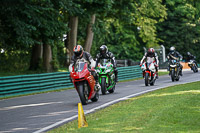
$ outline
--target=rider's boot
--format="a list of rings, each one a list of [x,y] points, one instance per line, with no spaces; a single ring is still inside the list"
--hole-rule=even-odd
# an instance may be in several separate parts
[[[118,77],[116,73],[115,75],[115,83],[119,82],[118,81]]]
[[[99,92],[98,91],[102,88],[101,87],[99,83],[98,80],[96,80],[95,85],[95,91]]]
[[[180,71],[180,76],[183,76],[182,72],[182,68]]]
[[[115,67],[114,71],[115,77],[115,83],[119,82],[118,81],[118,71]]]
[[[156,74],[156,79],[160,78],[158,76],[158,71]]]
[[[168,72],[169,70],[169,75],[171,75],[170,71],[170,67],[168,65],[167,70]]]

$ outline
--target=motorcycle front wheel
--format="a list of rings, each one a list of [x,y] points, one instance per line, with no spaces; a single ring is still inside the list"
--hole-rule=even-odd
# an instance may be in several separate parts
[[[171,79],[173,83],[175,79],[175,73],[174,69],[172,70],[171,71]]]
[[[106,93],[106,79],[107,78],[103,77],[101,79],[101,91],[104,96]]]
[[[81,82],[80,83],[78,86],[78,91],[79,95],[82,105],[87,105],[88,101],[88,95],[89,93],[87,88],[83,86],[85,85],[83,84],[85,83]]]
[[[195,74],[196,71],[196,67],[194,66],[192,66],[192,69]]]
[[[149,73],[146,73],[145,76],[145,85],[148,86],[149,82]]]

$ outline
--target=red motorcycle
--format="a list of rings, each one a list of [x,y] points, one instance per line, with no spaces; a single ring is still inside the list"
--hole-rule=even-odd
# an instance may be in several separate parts
[[[70,72],[70,76],[75,87],[79,95],[81,101],[83,105],[86,105],[88,102],[88,100],[92,100],[90,101],[94,102],[98,101],[99,97],[99,92],[94,90],[98,90],[96,89],[95,88],[95,80],[93,76],[90,71],[93,71],[88,67],[88,63],[84,60],[79,59],[78,61],[77,59],[75,66],[73,66],[73,69],[71,73]]]

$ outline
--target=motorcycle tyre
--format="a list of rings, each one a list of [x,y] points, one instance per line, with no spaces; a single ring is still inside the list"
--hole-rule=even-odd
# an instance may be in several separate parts
[[[196,67],[192,66],[192,69],[195,74],[196,71]]]
[[[148,86],[149,82],[149,73],[145,73],[145,86]]]
[[[175,71],[173,69],[171,72],[171,79],[173,83],[175,79]]]
[[[85,89],[84,87],[84,83],[80,83],[78,87],[79,96],[81,101],[82,105],[87,105],[88,101],[88,98],[86,98],[84,93]]]
[[[104,77],[102,77],[101,82],[101,89],[102,95],[105,95],[107,90],[106,89],[106,78]]]
[[[195,73],[199,72],[198,71],[198,68],[199,67],[195,66]]]
[[[96,92],[95,96],[92,98],[91,99],[92,102],[97,102],[99,98],[99,92]]]

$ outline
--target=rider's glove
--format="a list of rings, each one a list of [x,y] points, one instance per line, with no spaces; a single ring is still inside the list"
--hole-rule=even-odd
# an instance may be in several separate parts
[[[140,64],[140,68],[142,65],[143,64]]]

